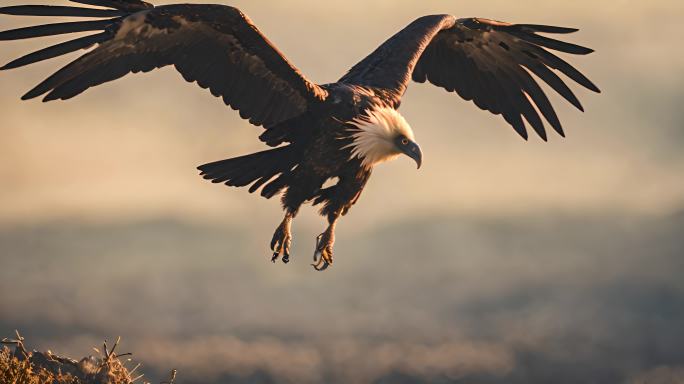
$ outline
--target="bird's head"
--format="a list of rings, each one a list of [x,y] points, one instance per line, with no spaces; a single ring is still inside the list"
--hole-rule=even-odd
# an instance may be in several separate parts
[[[386,107],[380,107],[366,111],[365,115],[358,117],[350,122],[353,127],[351,134],[353,141],[349,146],[352,150],[352,157],[357,157],[361,159],[364,166],[371,167],[379,163],[391,160],[403,154],[414,160],[419,169],[422,163],[422,152],[415,140],[413,132],[410,126],[403,117],[396,110]]]

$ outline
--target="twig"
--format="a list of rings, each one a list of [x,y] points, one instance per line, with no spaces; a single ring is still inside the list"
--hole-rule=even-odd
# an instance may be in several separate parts
[[[159,384],[174,384],[176,379],[177,371],[176,369],[172,369],[170,373],[170,378],[168,381],[164,381]]]
[[[112,356],[116,356],[114,354],[115,350],[119,344],[121,339],[121,337],[119,336],[116,341],[112,348],[107,357],[108,360],[111,359]]]
[[[129,375],[132,375],[141,365],[139,362],[133,369],[129,371]]]
[[[24,342],[25,338],[21,336],[18,330],[15,330],[16,338],[17,339],[13,339],[3,338],[0,342],[0,343],[4,344],[8,344],[15,345],[15,348],[21,352],[23,354],[24,358],[28,358],[29,354],[26,350],[23,342]]]

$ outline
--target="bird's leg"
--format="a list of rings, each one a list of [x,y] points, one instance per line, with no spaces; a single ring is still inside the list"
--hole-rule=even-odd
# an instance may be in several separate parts
[[[333,247],[335,240],[334,232],[338,216],[337,214],[331,220],[329,217],[329,225],[325,231],[317,237],[315,250],[313,258],[315,263],[311,265],[318,271],[322,271],[328,268],[333,262]]]
[[[289,209],[286,213],[284,218],[280,225],[276,229],[271,242],[271,250],[274,251],[271,261],[275,263],[278,258],[282,256],[283,263],[288,263],[291,243],[292,239],[291,232],[291,223],[294,215]]]

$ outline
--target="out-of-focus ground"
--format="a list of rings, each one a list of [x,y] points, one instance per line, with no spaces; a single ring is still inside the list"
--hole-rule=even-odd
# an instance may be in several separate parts
[[[289,382],[365,382],[402,377],[430,380],[509,383],[554,382],[638,383],[638,378],[661,368],[681,381],[684,310],[684,284],[681,280],[684,213],[657,219],[612,217],[591,218],[561,217],[520,221],[499,219],[483,220],[454,217],[434,217],[375,228],[363,234],[345,236],[336,246],[339,260],[328,274],[309,272],[309,241],[300,240],[294,248],[295,258],[289,266],[267,264],[265,251],[259,254],[263,235],[234,226],[217,227],[164,220],[102,225],[61,223],[5,230],[0,237],[10,258],[1,272],[3,310],[0,329],[19,328],[46,347],[73,356],[87,355],[89,345],[98,345],[104,335],[124,335],[125,345],[148,371],[176,368],[184,382],[226,382],[228,378],[260,381],[266,375]],[[307,239],[300,230],[296,238]]]
[[[394,1],[324,3],[301,1],[234,1],[313,82],[331,82],[397,30],[421,14],[440,13],[580,27],[581,32],[563,37],[598,50],[594,55],[568,58],[604,90],[600,96],[574,87],[588,112],[573,111],[561,98],[552,96],[568,137],[524,142],[498,117],[490,116],[457,96],[428,85],[412,84],[401,107],[426,155],[419,172],[405,158],[378,168],[358,204],[338,227],[335,265],[328,273],[313,273],[308,265],[315,238],[325,223],[309,208],[295,221],[294,258],[288,266],[269,264],[267,245],[281,215],[278,203],[200,180],[194,166],[263,148],[256,138],[259,132],[200,88],[185,83],[170,69],[134,76],[92,90],[66,103],[19,102],[18,97],[67,61],[60,59],[0,74],[0,181],[0,333],[21,329],[35,346],[78,357],[89,353],[88,347],[119,335],[153,375],[176,367],[183,382],[322,382],[381,382],[578,383],[676,383],[684,380],[684,282],[684,111],[684,53],[679,49],[684,3],[677,1],[476,2]],[[63,38],[0,44],[0,63]],[[2,16],[0,30],[37,22]]]

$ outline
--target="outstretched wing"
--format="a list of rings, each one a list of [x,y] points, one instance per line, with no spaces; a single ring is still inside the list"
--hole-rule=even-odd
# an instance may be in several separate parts
[[[546,140],[546,132],[538,111],[560,135],[564,135],[561,124],[553,107],[544,92],[531,74],[535,75],[581,111],[583,108],[578,99],[554,70],[559,71],[579,84],[595,92],[601,92],[590,80],[565,61],[552,53],[548,49],[572,54],[583,55],[593,52],[591,49],[542,36],[538,33],[565,34],[577,31],[576,29],[530,24],[511,24],[478,18],[455,19],[447,14],[419,18],[387,41],[374,52],[350,70],[340,81],[385,89],[390,96],[392,102],[397,107],[410,79],[421,83],[426,81],[452,92],[456,92],[464,99],[471,100],[480,108],[502,116],[523,138],[528,139],[523,117],[542,139]]]
[[[175,5],[154,7],[140,0],[71,0],[78,3],[100,6],[111,9],[55,6],[16,6],[0,8],[0,13],[18,15],[94,17],[101,20],[49,24],[0,32],[0,40],[10,40],[88,31],[100,32],[49,47],[22,57],[5,65],[1,69],[16,68],[96,45],[94,49],[62,68],[24,95],[22,99],[30,99],[46,94],[44,101],[72,98],[89,88],[122,77],[131,72],[146,72],[168,65],[174,65],[186,80],[209,89],[213,95],[223,98],[226,104],[240,111],[240,115],[254,124],[269,127],[304,113],[312,104],[324,100],[328,92],[309,81],[263,36],[249,18],[236,8],[217,5]]]

